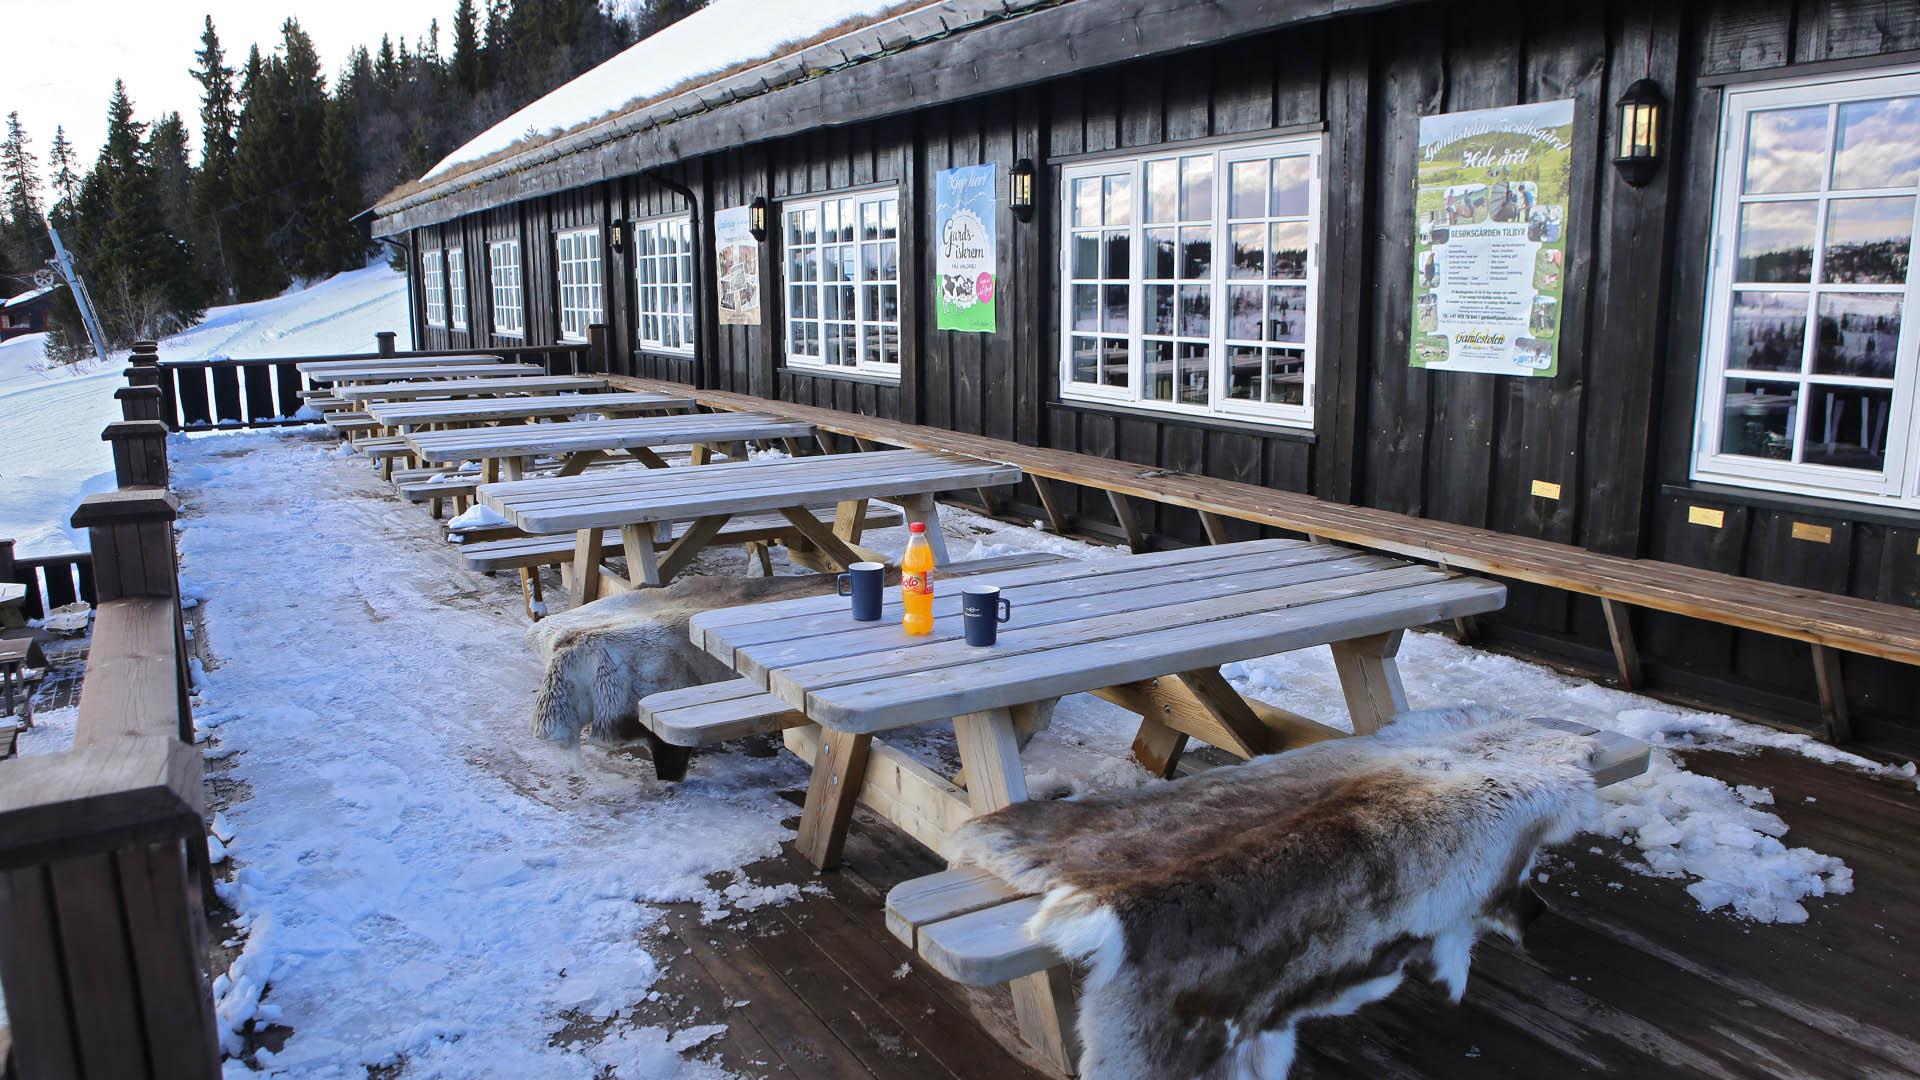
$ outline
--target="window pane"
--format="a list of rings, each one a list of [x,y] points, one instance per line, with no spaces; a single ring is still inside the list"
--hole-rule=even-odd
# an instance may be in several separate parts
[[[1298,156],[1275,159],[1273,163],[1272,201],[1270,215],[1276,217],[1303,217],[1309,213],[1309,197],[1313,163],[1309,157]]]
[[[1261,385],[1264,379],[1262,351],[1259,347],[1236,346],[1229,349],[1229,397],[1237,400],[1256,401],[1261,400]]]
[[[1181,181],[1180,220],[1209,220],[1213,214],[1213,158],[1209,156],[1190,156],[1181,159]]]
[[[1798,410],[1798,388],[1796,384],[1771,383],[1737,378],[1727,380],[1722,411],[1721,453],[1781,460],[1790,459],[1792,452],[1792,433]]]
[[[1174,393],[1174,344],[1170,342],[1147,342],[1143,359],[1143,379],[1142,396],[1150,400],[1172,402]]]
[[[1296,405],[1305,405],[1306,360],[1304,351],[1295,349],[1269,349],[1270,379],[1268,390],[1269,403]]]
[[[1813,385],[1810,392],[1802,461],[1811,464],[1876,471],[1884,470],[1886,463],[1886,441],[1892,406],[1890,389]]]
[[[900,361],[899,330],[891,326],[881,327],[882,353],[882,362],[891,365],[897,365]]]
[[[1107,332],[1125,333],[1128,329],[1128,286],[1124,284],[1104,285],[1103,328]]]
[[[1269,287],[1269,308],[1267,316],[1267,340],[1291,343],[1304,343],[1307,320],[1305,286],[1278,285]]]
[[[1211,276],[1212,259],[1211,244],[1212,231],[1209,226],[1183,227],[1180,231],[1181,246],[1180,277],[1186,279],[1205,279]]]
[[[1209,362],[1210,350],[1206,345],[1182,344],[1179,372],[1179,390],[1180,400],[1183,404],[1206,406],[1209,402],[1209,385],[1210,377]]]
[[[1210,335],[1210,287],[1205,285],[1182,285],[1180,291],[1179,336],[1204,338]]]
[[[1823,175],[1827,144],[1827,105],[1754,112],[1750,118],[1745,172],[1744,191],[1751,194],[1818,190]]]
[[[1271,228],[1271,265],[1269,276],[1279,279],[1302,279],[1306,278],[1309,237],[1309,228],[1306,222],[1275,223]]]
[[[1176,261],[1176,230],[1168,228],[1146,230],[1146,250],[1144,254],[1144,275],[1150,279],[1171,279],[1175,277]]]
[[[1809,297],[1805,294],[1745,290],[1734,293],[1726,365],[1731,369],[1799,372],[1802,365]]]
[[[876,202],[869,202],[862,205],[861,210],[861,234],[863,239],[870,240],[878,239],[880,232],[880,204]]]
[[[1902,316],[1902,301],[1898,294],[1841,294],[1827,293],[1818,298],[1816,344],[1813,369],[1817,374],[1893,378]]]
[[[1144,290],[1144,315],[1143,334],[1172,335],[1174,327],[1174,285],[1145,285]]]
[[[1090,279],[1099,277],[1100,234],[1092,232],[1074,232],[1072,236],[1072,254],[1070,266],[1070,276],[1077,279]]]
[[[1257,278],[1265,276],[1265,242],[1267,227],[1258,223],[1233,226],[1231,230],[1231,261],[1227,272],[1231,278]]]
[[[1829,204],[1821,277],[1823,281],[1862,284],[1906,284],[1915,199],[1910,197],[1836,199]]]
[[[1265,210],[1268,181],[1269,164],[1266,160],[1234,162],[1231,166],[1231,198],[1229,214],[1234,218],[1253,218],[1265,216]]]
[[[1236,285],[1228,287],[1229,319],[1226,335],[1229,339],[1242,340],[1259,340],[1262,320],[1262,297],[1265,287],[1258,285]]]
[[[1129,249],[1131,233],[1127,231],[1117,230],[1105,233],[1105,243],[1104,276],[1113,279],[1127,279],[1131,274]]]
[[[1178,197],[1177,164],[1172,158],[1146,163],[1148,202],[1146,220],[1150,222],[1170,222],[1176,220],[1177,201]]]
[[[1098,383],[1097,363],[1098,351],[1097,338],[1074,336],[1071,340],[1070,369],[1071,381],[1085,383]]]
[[[1132,187],[1131,178],[1125,175],[1105,178],[1105,211],[1104,224],[1108,226],[1125,226],[1132,224]]]
[[[1098,330],[1098,286],[1088,285],[1074,285],[1072,289],[1071,305],[1072,309],[1072,329],[1077,330]]]
[[[1106,385],[1123,387],[1129,384],[1129,348],[1125,339],[1105,338],[1101,340],[1101,360],[1103,381]]]
[[[1838,129],[1831,187],[1839,190],[1882,187],[1910,187],[1920,181],[1920,97],[1844,103],[1838,106]]]
[[[1097,178],[1081,178],[1074,181],[1073,226],[1096,226],[1100,224],[1101,206],[1101,180]]]
[[[1810,281],[1817,202],[1750,203],[1741,209],[1735,277],[1738,281],[1767,282],[1805,282]]]
[[[899,318],[899,286],[888,284],[880,287],[880,300],[879,317],[882,322],[897,322]]]
[[[898,199],[890,198],[882,202],[882,235],[889,239],[898,239]]]

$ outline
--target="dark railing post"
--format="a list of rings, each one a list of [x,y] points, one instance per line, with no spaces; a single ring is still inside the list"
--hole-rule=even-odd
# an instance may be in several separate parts
[[[159,419],[129,419],[110,423],[100,437],[111,444],[118,486],[122,488],[139,487],[165,488],[169,482],[166,446],[168,428]],[[123,405],[131,405],[132,401],[123,401]]]
[[[177,514],[178,502],[167,490],[154,487],[135,487],[87,496],[71,517],[72,527],[89,529],[96,592],[99,604],[128,597],[177,597],[175,548],[172,524]]]
[[[162,390],[156,385],[132,385],[115,390],[115,398],[120,401],[124,420],[161,421]]]
[[[15,557],[14,552],[15,540],[11,538],[0,538],[0,583],[15,582]]]
[[[396,332],[382,331],[375,334],[378,354],[383,357],[390,357],[396,355]]]

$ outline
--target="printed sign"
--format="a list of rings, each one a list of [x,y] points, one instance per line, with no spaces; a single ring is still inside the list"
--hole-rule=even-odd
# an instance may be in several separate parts
[[[936,277],[938,285],[936,328],[942,330],[989,333],[996,331],[997,242],[996,237],[996,165],[987,164],[939,171],[936,175]]]
[[[1434,370],[1549,377],[1556,374],[1566,262],[1574,101],[1570,99],[1420,118],[1418,184],[1416,199],[1411,366]]]
[[[761,321],[759,245],[750,232],[750,210],[747,206],[719,210],[714,216],[716,239],[716,260],[719,322],[724,325],[758,325]]]

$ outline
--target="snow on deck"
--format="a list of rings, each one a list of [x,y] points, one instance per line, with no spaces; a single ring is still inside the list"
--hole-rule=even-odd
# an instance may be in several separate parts
[[[220,890],[239,913],[240,958],[215,986],[231,1046],[250,1020],[293,1029],[283,1050],[256,1063],[304,1076],[364,1076],[367,1066],[406,1062],[406,1076],[469,1075],[480,1061],[490,1074],[559,1077],[703,1075],[697,1044],[718,1030],[710,1016],[680,1032],[636,1025],[629,1019],[673,954],[651,928],[663,902],[695,900],[712,914],[790,899],[794,886],[763,888],[743,880],[716,894],[705,879],[777,853],[793,809],[774,792],[805,788],[805,772],[794,758],[703,752],[682,785],[656,783],[644,759],[595,746],[572,752],[537,742],[525,729],[538,672],[513,578],[468,573],[421,510],[400,502],[360,459],[315,431],[177,436],[171,445],[183,509],[183,581],[203,605],[206,669],[197,714],[221,788],[237,792],[223,813],[235,879]],[[1761,922],[1807,920],[1806,898],[1849,892],[1852,874],[1839,859],[1787,844],[1769,792],[1685,771],[1678,755],[1657,750],[1649,775],[1608,789],[1582,846],[1602,845],[1629,872],[1681,878],[1701,907]],[[1402,671],[1415,708],[1473,700],[1625,730],[1663,747],[1784,748],[1867,771],[1898,772],[1831,748],[1715,715],[1684,711],[1417,632],[1402,649]],[[1037,798],[1152,782],[1126,758],[1136,718],[1085,694],[1066,699],[1025,757]],[[1230,666],[1227,673],[1243,691],[1343,727],[1348,722],[1330,659],[1320,650]],[[1038,549],[1094,560],[1117,552],[952,510],[944,515],[956,559]],[[911,752],[947,757],[952,742],[932,724],[900,740]],[[868,544],[897,552],[903,530],[868,534]]]

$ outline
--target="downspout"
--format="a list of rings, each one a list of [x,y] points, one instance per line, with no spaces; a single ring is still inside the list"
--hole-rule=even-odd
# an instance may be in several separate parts
[[[708,299],[708,286],[714,283],[704,266],[708,257],[700,203],[697,195],[687,186],[662,174],[656,169],[646,169],[640,176],[670,190],[684,199],[689,207],[694,236],[692,266],[699,311],[695,345],[694,386],[696,390],[707,389],[706,368],[713,357],[712,350],[717,347],[716,335],[709,332],[710,327],[706,312],[717,299]]]

